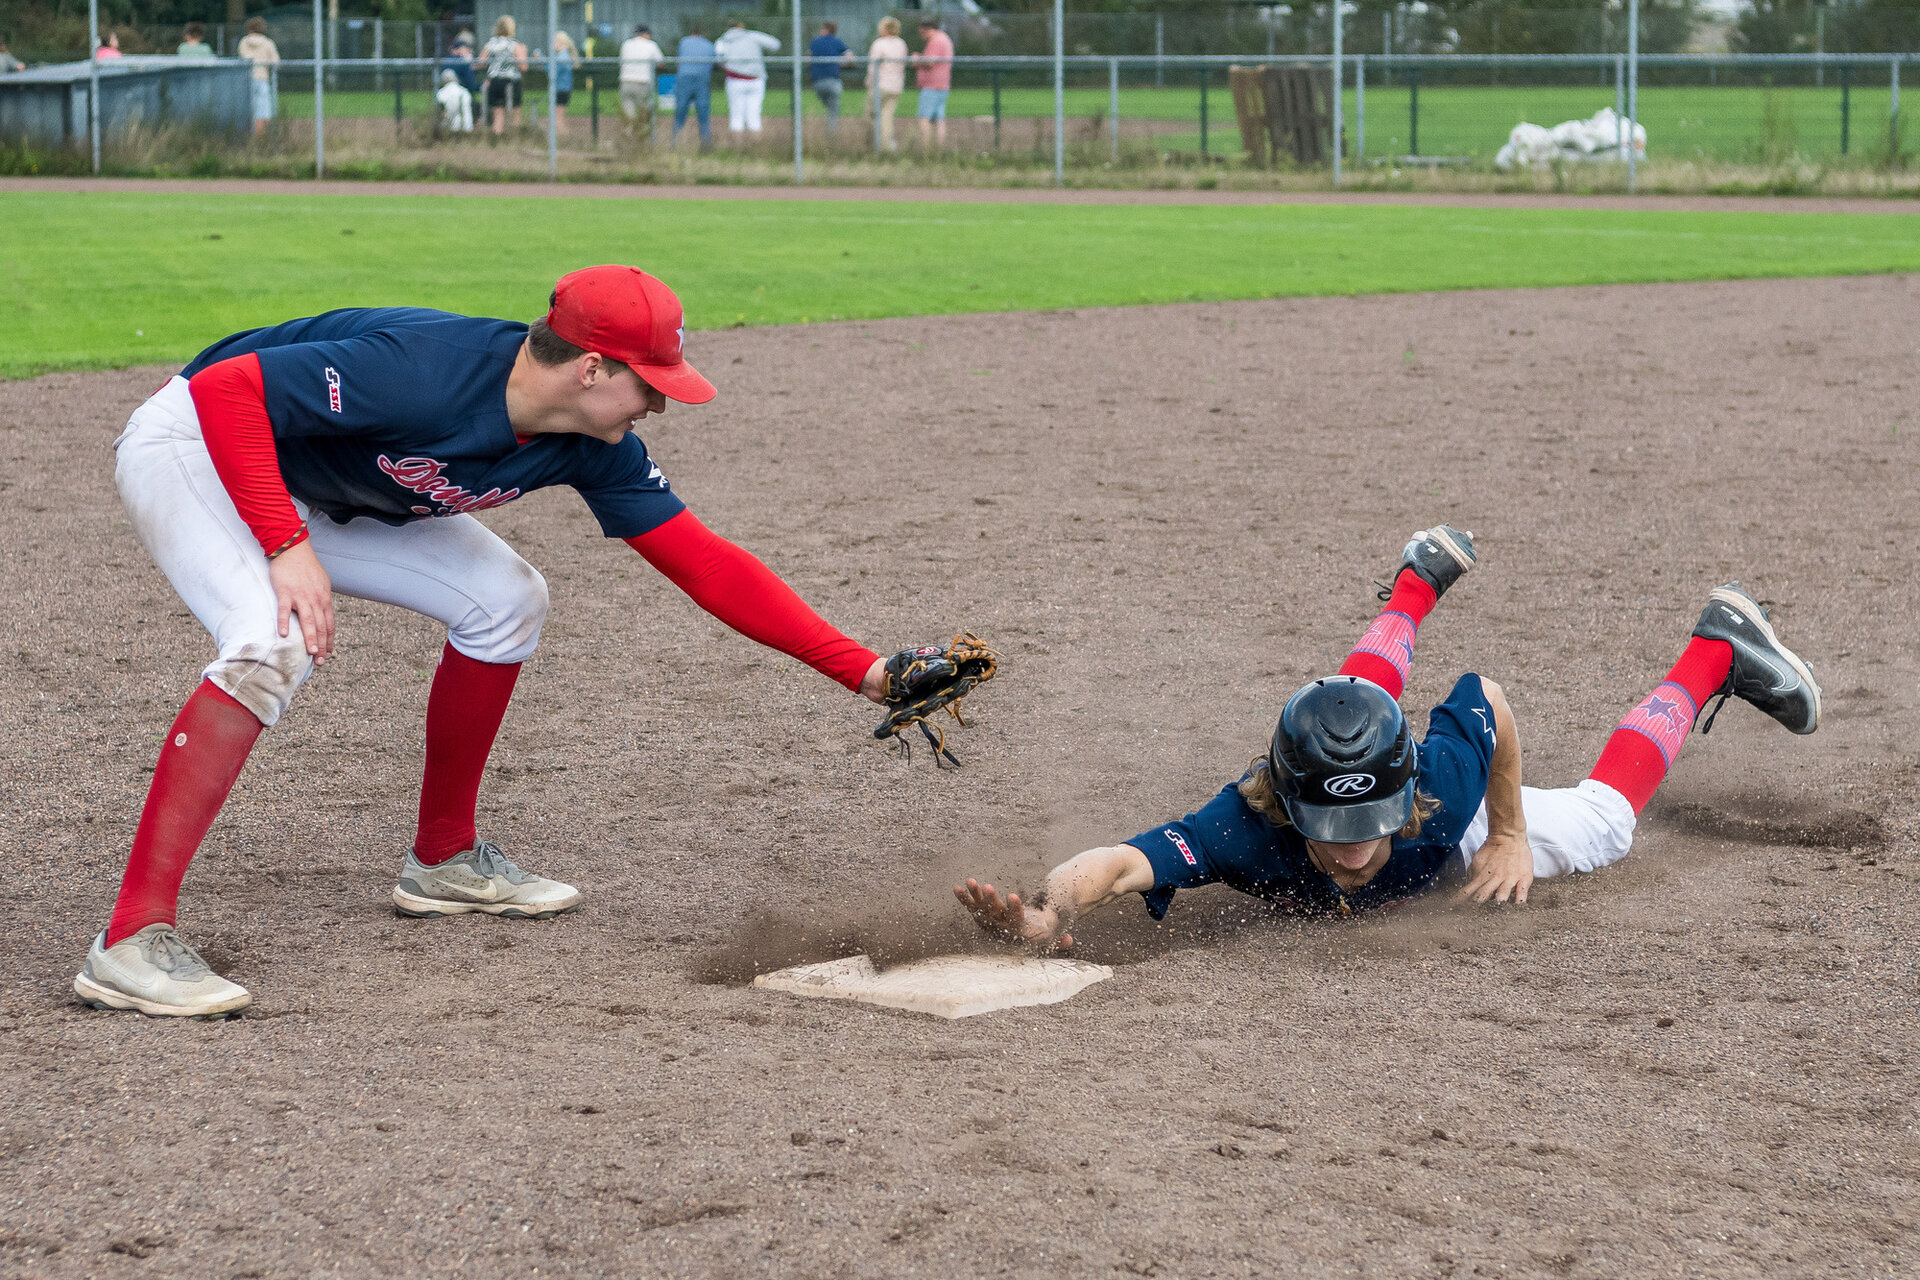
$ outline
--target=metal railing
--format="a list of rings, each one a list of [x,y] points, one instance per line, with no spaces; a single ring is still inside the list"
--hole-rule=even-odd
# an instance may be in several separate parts
[[[1441,157],[1460,145],[1460,119],[1483,97],[1499,112],[1529,97],[1547,103],[1610,96],[1627,138],[1639,121],[1641,88],[1658,95],[1734,90],[1792,93],[1818,86],[1816,109],[1836,111],[1839,155],[1854,153],[1863,111],[1884,92],[1889,154],[1898,155],[1901,69],[1915,54],[1644,55],[1544,54],[1317,54],[1290,57],[1286,62],[1338,69],[1336,111],[1349,156],[1363,163],[1436,160],[1422,148],[1421,121],[1438,122]],[[1075,122],[1091,117],[1085,139],[1103,145],[1109,163],[1122,159],[1123,101],[1134,106],[1136,135],[1217,161],[1220,96],[1227,88],[1226,68],[1258,61],[1235,55],[1061,55],[956,56],[951,62],[957,89],[984,110],[971,119],[990,124],[995,151],[1008,121],[1032,121],[1036,150],[1052,116],[1050,143],[1056,180],[1064,180],[1068,97],[1077,104]],[[311,92],[315,175],[327,172],[327,120],[368,116],[380,110],[372,99],[386,99],[401,130],[434,111],[432,79],[448,62],[433,58],[286,59],[275,68],[277,85],[289,99]],[[846,154],[845,139],[830,149],[807,141],[810,57],[769,60],[769,88],[789,94],[795,182],[806,181],[808,152]],[[530,53],[520,105],[546,109],[547,172],[557,176],[563,150],[550,57]],[[575,92],[585,95],[590,141],[600,144],[600,99],[618,79],[618,59],[573,60]],[[874,94],[867,94],[863,122],[879,132]],[[658,71],[677,74],[677,60],[667,58]],[[350,110],[329,109],[334,97],[351,101]],[[1081,159],[1093,159],[1093,149],[1075,144]],[[1396,113],[1405,110],[1407,126],[1402,139]],[[1633,170],[1633,148],[1622,157]]]

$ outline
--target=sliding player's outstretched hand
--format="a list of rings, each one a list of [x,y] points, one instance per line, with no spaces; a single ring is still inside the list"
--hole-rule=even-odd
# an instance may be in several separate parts
[[[1002,941],[1022,943],[1041,951],[1068,949],[1074,944],[1071,935],[1060,934],[1061,922],[1057,912],[1046,906],[1027,906],[1014,891],[1002,895],[990,884],[983,885],[969,878],[964,885],[957,885],[954,890],[956,897],[982,928]]]
[[[1493,833],[1473,857],[1469,882],[1454,895],[1454,902],[1503,903],[1510,899],[1517,904],[1526,904],[1534,875],[1532,850],[1524,834],[1517,835]]]

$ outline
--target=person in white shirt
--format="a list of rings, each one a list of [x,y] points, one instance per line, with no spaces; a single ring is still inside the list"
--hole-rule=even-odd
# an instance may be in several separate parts
[[[762,133],[762,109],[766,88],[765,54],[779,50],[782,42],[767,33],[747,29],[745,20],[737,20],[716,42],[716,57],[722,64],[729,110],[729,130],[733,133],[747,132],[756,136]]]
[[[906,69],[909,59],[908,47],[899,34],[899,21],[892,17],[885,17],[878,24],[879,35],[870,45],[867,84],[878,120],[878,149],[890,152],[897,150],[894,128],[897,106],[904,91]]]
[[[664,52],[651,37],[650,28],[643,24],[635,27],[633,35],[620,46],[620,97],[621,109],[632,130],[643,131],[651,138],[653,116],[657,95],[655,89],[656,69],[664,59]]]
[[[474,127],[472,94],[461,84],[452,69],[441,69],[439,76],[439,88],[434,96],[442,109],[442,126],[451,133],[471,133]]]

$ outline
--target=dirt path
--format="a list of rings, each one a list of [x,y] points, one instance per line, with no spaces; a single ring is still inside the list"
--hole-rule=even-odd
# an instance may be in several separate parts
[[[702,333],[693,352],[723,396],[652,433],[661,464],[706,521],[758,551],[852,633],[887,647],[973,625],[1008,651],[946,773],[873,744],[866,704],[712,623],[593,526],[575,496],[546,492],[486,516],[550,577],[555,610],[489,771],[483,827],[528,863],[586,888],[582,913],[551,923],[396,920],[385,898],[410,831],[422,706],[440,639],[413,616],[346,601],[340,654],[264,742],[188,880],[183,927],[259,1000],[243,1021],[178,1026],[76,1008],[66,987],[108,906],[159,738],[207,658],[207,643],[133,539],[113,497],[107,443],[162,370],[0,383],[5,770],[0,830],[17,906],[0,948],[0,1276],[569,1276],[1868,1276],[1911,1267],[1916,1248],[1915,819],[1920,662],[1910,638],[1916,514],[1911,324],[1920,278],[1879,278],[1261,302]],[[1221,890],[1183,894],[1164,930],[1127,902],[1082,930],[1084,953],[1121,971],[1069,1004],[956,1023],[776,998],[713,979],[836,948],[849,934],[903,951],[964,941],[943,894],[963,871],[1030,885],[1050,861],[1185,811],[1239,772],[1295,684],[1337,664],[1375,609],[1370,587],[1409,530],[1445,517],[1479,532],[1486,560],[1424,627],[1408,706],[1424,709],[1467,667],[1501,678],[1518,708],[1532,783],[1568,786],[1683,644],[1707,588],[1735,575],[1753,583],[1828,688],[1828,725],[1796,740],[1738,702],[1688,747],[1628,861],[1596,877],[1543,885],[1525,912],[1406,910],[1358,923],[1287,920]]]
[[[1775,197],[1515,195],[1104,190],[1035,188],[963,189],[945,188],[666,186],[581,183],[357,182],[346,181],[0,178],[0,194],[36,191],[166,192],[187,194],[496,197],[697,200],[853,200],[994,203],[1235,205],[1284,204],[1375,204],[1475,208],[1608,209],[1686,211],[1914,214],[1914,201]]]

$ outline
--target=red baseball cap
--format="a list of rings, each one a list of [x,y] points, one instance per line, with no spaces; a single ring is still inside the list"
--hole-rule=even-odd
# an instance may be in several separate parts
[[[546,323],[556,335],[575,346],[630,365],[646,381],[674,401],[701,405],[715,398],[716,388],[683,359],[684,321],[682,305],[673,291],[658,279],[630,265],[600,265],[568,273],[556,283]]]

